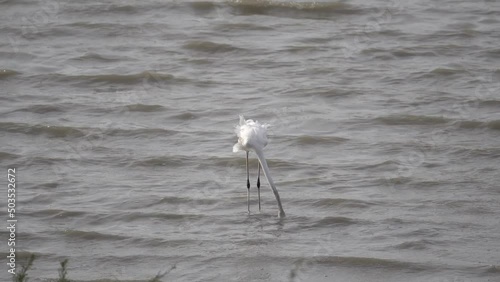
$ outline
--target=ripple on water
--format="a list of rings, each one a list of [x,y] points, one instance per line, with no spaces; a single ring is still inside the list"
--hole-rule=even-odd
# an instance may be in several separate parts
[[[348,226],[360,224],[363,224],[365,221],[358,219],[351,218],[347,217],[335,216],[328,216],[323,218],[322,218],[310,224],[304,226],[304,228],[314,229],[315,228],[327,228],[343,226]]]
[[[50,137],[57,138],[74,137],[82,137],[86,134],[81,130],[74,127],[68,126],[45,125],[37,124],[34,125],[25,123],[5,122],[0,122],[0,130],[12,133],[23,133],[29,135],[44,135]]]
[[[28,112],[34,113],[38,114],[57,113],[63,113],[67,111],[67,110],[71,108],[71,106],[66,104],[42,104],[38,105],[29,105],[31,106],[25,108],[21,108],[15,111]]]
[[[245,49],[234,46],[230,44],[222,43],[217,43],[209,41],[203,41],[197,40],[195,41],[191,41],[183,45],[183,48],[190,50],[202,52],[213,53],[223,53],[237,51],[241,51]]]
[[[386,116],[374,118],[374,122],[380,122],[387,125],[440,125],[448,123],[453,120],[451,120],[441,116],[429,116],[419,115],[397,114]]]
[[[160,105],[156,105],[138,104],[133,104],[125,106],[127,110],[131,111],[132,112],[156,112],[165,111],[166,109],[164,106]]]
[[[7,77],[15,76],[19,74],[20,74],[20,73],[14,70],[4,69],[0,69],[0,79],[9,78]]]
[[[87,231],[72,229],[68,229],[61,231],[55,233],[61,233],[66,237],[72,239],[82,240],[87,241],[108,241],[125,240],[130,239],[130,237],[122,235],[111,234],[102,232],[91,231]]]
[[[343,143],[348,141],[350,139],[340,137],[332,136],[306,135],[302,135],[295,138],[294,137],[294,142],[301,146],[305,146],[309,145],[313,146],[322,145],[334,145]]]
[[[362,267],[360,268],[372,268],[395,269],[402,270],[421,271],[432,270],[436,267],[420,263],[416,263],[400,260],[387,259],[371,257],[353,257],[331,256],[325,256],[323,257],[316,257],[315,259],[318,263],[323,264],[335,266]]]
[[[366,201],[353,199],[339,198],[323,198],[321,199],[294,200],[294,203],[298,205],[302,205],[306,207],[310,207],[310,206],[314,207],[325,208],[333,208],[337,209],[339,208],[358,209],[362,209],[369,208],[377,203]]]
[[[429,249],[430,246],[434,245],[434,241],[426,239],[421,239],[419,240],[407,241],[393,246],[394,248],[402,250],[424,250]]]
[[[227,3],[234,11],[236,13],[244,15],[259,15],[263,14],[265,15],[282,16],[302,18],[325,18],[337,15],[346,15],[361,14],[368,11],[362,7],[339,2],[315,2],[311,3],[305,2],[287,2],[265,1],[231,1]]]

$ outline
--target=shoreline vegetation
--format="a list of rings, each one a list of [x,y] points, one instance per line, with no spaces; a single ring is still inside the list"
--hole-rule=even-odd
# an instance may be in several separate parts
[[[21,266],[21,270],[17,272],[13,277],[13,282],[29,282],[28,272],[33,265],[36,258],[35,254],[30,254],[30,255],[25,264]],[[60,262],[60,267],[58,270],[59,278],[49,281],[60,282],[76,282],[75,280],[71,280],[67,277],[68,273],[67,268],[68,262],[68,258]],[[151,282],[162,282],[161,278],[165,276],[172,270],[176,268],[176,264],[168,270],[164,272],[160,272],[154,277],[150,279],[144,281]],[[102,280],[102,282],[119,282],[122,280],[113,279],[111,280],[107,279]]]

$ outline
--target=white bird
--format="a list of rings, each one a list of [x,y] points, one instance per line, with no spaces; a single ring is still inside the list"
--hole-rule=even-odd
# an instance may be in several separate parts
[[[248,212],[250,212],[250,203],[249,205],[250,193],[249,189],[250,187],[249,176],[248,159],[249,151],[254,151],[258,158],[259,162],[257,183],[259,203],[259,212],[260,210],[260,167],[262,166],[265,175],[277,201],[280,217],[284,217],[285,213],[282,207],[279,194],[271,177],[267,163],[263,153],[263,149],[267,144],[267,129],[270,124],[261,124],[257,121],[254,121],[250,119],[246,120],[241,114],[239,123],[234,130],[238,137],[238,142],[233,147],[233,152],[246,151],[247,186],[247,200]]]

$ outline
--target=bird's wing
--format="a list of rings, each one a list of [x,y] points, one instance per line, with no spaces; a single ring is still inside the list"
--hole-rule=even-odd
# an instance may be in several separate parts
[[[235,153],[240,151],[244,151],[244,150],[241,144],[240,143],[236,143],[233,147],[233,152]]]

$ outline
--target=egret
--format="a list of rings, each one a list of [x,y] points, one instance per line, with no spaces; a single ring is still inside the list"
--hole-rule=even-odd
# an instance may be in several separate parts
[[[245,151],[246,153],[247,190],[247,200],[248,212],[250,212],[250,188],[249,175],[248,158],[250,150],[256,153],[259,162],[258,167],[258,178],[257,182],[259,205],[259,212],[260,210],[260,168],[262,168],[270,186],[275,196],[278,205],[280,217],[284,217],[285,213],[282,207],[279,194],[274,184],[272,177],[271,177],[267,163],[263,153],[263,149],[267,144],[267,129],[270,124],[262,124],[251,119],[246,120],[241,114],[239,123],[236,127],[235,132],[238,137],[238,142],[233,147],[233,152]]]

